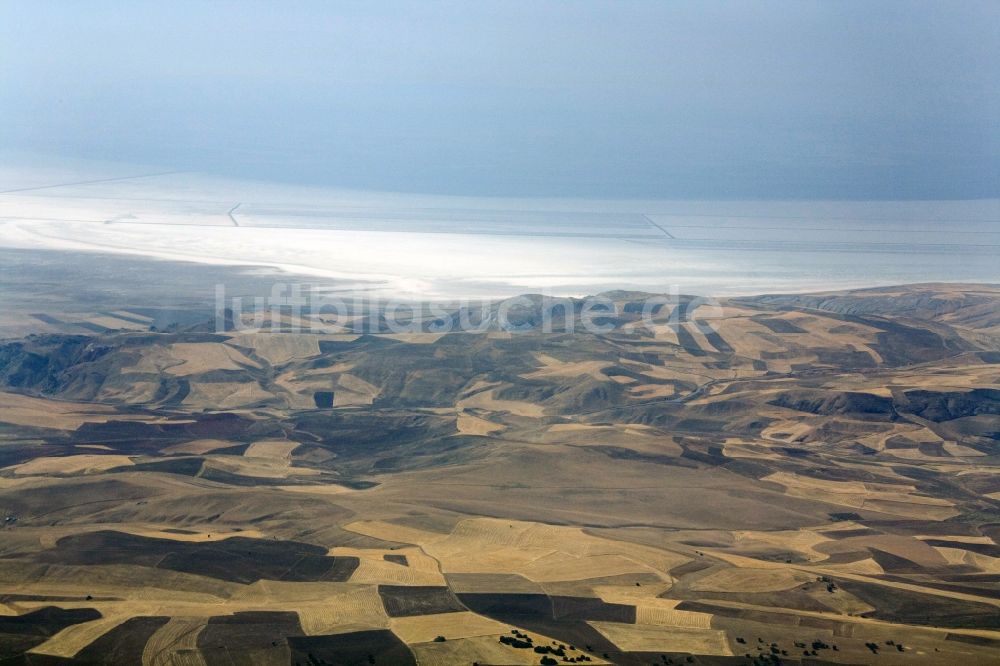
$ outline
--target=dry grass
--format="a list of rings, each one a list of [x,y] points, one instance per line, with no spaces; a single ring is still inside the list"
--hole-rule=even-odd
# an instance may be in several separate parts
[[[304,485],[272,486],[277,490],[296,493],[323,495],[327,496],[358,492],[350,487],[329,483],[325,483],[321,485]]]
[[[270,393],[266,392],[255,383],[249,382],[191,382],[191,389],[189,395],[184,399],[183,404],[188,407],[195,409],[207,409],[211,410],[232,409],[254,404],[273,397]]]
[[[614,541],[586,534],[581,528],[543,525],[529,522],[476,518],[463,520],[447,535],[379,522],[354,523],[346,526],[349,530],[392,541],[417,544],[429,555],[440,562],[442,571],[449,573],[484,573],[517,574],[534,581],[576,580],[633,573],[658,575],[669,580],[669,570],[688,560],[685,556],[659,549],[632,543]]]
[[[397,333],[393,334],[380,334],[376,337],[391,339],[409,344],[433,344],[443,337],[444,333]]]
[[[509,631],[509,626],[471,612],[453,612],[447,613],[396,618],[390,619],[390,628],[400,639],[409,644],[433,641],[438,636],[442,636],[449,640],[479,636],[495,636]]]
[[[10,468],[18,475],[51,475],[88,474],[101,472],[117,467],[130,466],[134,464],[130,457],[123,455],[113,455],[82,454],[60,457],[40,457]]]
[[[503,431],[506,427],[504,426],[473,415],[466,412],[460,412],[457,417],[456,426],[460,433],[470,435],[487,436],[494,433]]]
[[[267,536],[258,529],[246,528],[237,531],[225,531],[226,527],[215,530],[204,530],[199,531],[185,528],[185,532],[171,531],[169,527],[146,527],[138,525],[126,525],[115,527],[119,531],[146,537],[188,542],[198,542],[219,541],[234,537],[255,538],[263,538]]]
[[[214,439],[200,439],[164,448],[163,452],[169,454],[191,454],[198,455],[205,454],[218,449],[232,447],[239,443],[233,441]]]
[[[230,338],[231,342],[237,346],[252,349],[256,355],[265,359],[272,365],[282,365],[294,360],[303,360],[320,355],[319,342],[326,337],[316,335],[285,333],[261,333],[243,333]]]
[[[142,322],[148,325],[152,324],[154,322],[154,318],[149,316],[126,310],[119,310],[110,313],[117,317],[122,317]]]
[[[298,447],[300,443],[286,440],[261,440],[251,443],[244,453],[244,457],[271,459],[279,461],[290,461],[292,451]]]
[[[542,405],[521,401],[505,400],[494,398],[494,389],[487,389],[464,398],[456,402],[456,407],[459,411],[474,408],[495,412],[507,412],[519,416],[534,418],[538,418],[544,415],[544,411]]]
[[[602,361],[591,361],[563,362],[549,355],[536,353],[534,358],[543,365],[541,369],[521,375],[524,379],[574,378],[581,377],[590,377],[599,381],[608,381],[608,377],[600,371],[606,367],[610,367],[610,363]]]
[[[351,576],[350,582],[357,583],[385,584],[423,586],[441,586],[446,584],[444,577],[436,568],[432,570],[420,569],[387,561],[381,558],[364,557],[360,561],[359,566]]]
[[[679,627],[701,629],[711,629],[712,614],[683,611],[658,605],[642,603],[637,605],[636,618],[636,623],[642,625],[654,625],[668,627]]]
[[[660,456],[668,455],[677,456],[682,454],[683,450],[672,437],[655,428],[639,425],[595,425],[575,423],[563,423],[550,426],[543,432],[542,439],[545,443],[556,443],[572,445],[576,447],[589,446],[615,446]]]
[[[780,484],[790,496],[806,498],[858,509],[867,509],[901,516],[942,520],[958,515],[958,511],[950,500],[919,495],[915,495],[916,489],[910,485],[870,484],[857,481],[837,481],[818,479],[778,471],[762,479]]]
[[[283,459],[252,457],[220,456],[209,456],[205,462],[205,467],[243,476],[262,478],[287,478],[291,476],[313,476],[321,474],[320,470],[304,467],[292,467],[289,459]]]
[[[591,625],[607,638],[624,651],[653,652],[685,652],[704,655],[731,656],[734,654],[729,647],[725,632],[718,630],[676,626],[646,625],[591,621]]]
[[[384,555],[406,555],[407,565],[394,565],[398,567],[408,568],[414,571],[427,572],[439,574],[439,564],[435,559],[424,553],[421,549],[414,547],[398,547],[393,549],[340,547],[329,548],[328,554],[332,556],[346,556],[357,557],[362,560],[368,559],[380,561],[384,561]],[[440,585],[444,583],[439,582],[433,584]]]
[[[97,316],[86,319],[87,322],[113,330],[122,330],[143,331],[148,329],[148,324],[142,324],[110,316]]]
[[[520,568],[519,572],[529,579],[540,582],[567,580],[579,580],[637,573],[657,573],[657,571],[621,554],[611,554],[577,557],[560,552],[554,552],[541,557]]]
[[[653,334],[656,339],[670,344],[677,345],[679,344],[679,340],[675,326],[668,324],[657,324],[650,327]]]
[[[996,574],[1000,572],[1000,558],[978,553],[963,549],[957,548],[935,547],[935,550],[952,566],[970,566],[975,568],[984,573]]]
[[[342,628],[351,626],[372,627],[389,627],[389,621],[375,586],[351,586],[341,592],[332,594],[324,599],[322,603],[300,605],[298,611],[301,625],[306,635],[321,635],[342,632]]]
[[[113,408],[97,405],[81,404],[37,398],[6,392],[0,392],[0,422],[18,425],[51,428],[73,431],[85,423],[103,423],[113,418],[117,420],[136,420],[135,418],[117,414]]]
[[[669,398],[673,397],[678,393],[674,386],[666,384],[641,384],[630,387],[630,394],[637,399],[641,400],[645,400],[657,398]]]
[[[817,549],[819,545],[828,542],[830,538],[814,530],[803,529],[801,530],[787,530],[770,532],[758,531],[741,531],[733,533],[734,545],[743,549],[748,549],[761,546],[792,550],[799,553],[808,560],[815,561],[826,559],[828,553]]]
[[[637,625],[594,621],[594,627],[625,650],[730,654],[724,631],[761,626],[733,615],[678,610],[679,598],[708,600],[738,610],[788,614],[785,639],[826,629],[794,625],[805,618],[846,623],[840,659],[861,663],[868,655],[853,651],[870,631],[910,642],[911,631],[937,632],[944,662],[987,649],[944,638],[949,633],[998,637],[991,629],[916,628],[857,616],[876,609],[842,588],[831,594],[815,580],[822,575],[973,604],[1000,604],[974,588],[943,587],[948,572],[1000,574],[1000,559],[971,550],[993,542],[982,534],[975,492],[991,491],[994,466],[957,424],[926,427],[916,419],[884,423],[848,414],[825,416],[768,405],[773,394],[802,387],[889,396],[914,387],[937,391],[998,385],[1000,371],[975,353],[898,368],[828,371],[836,349],[872,353],[876,330],[818,314],[767,313],[802,328],[805,333],[777,333],[750,318],[765,311],[726,307],[717,328],[738,355],[722,364],[717,356],[697,357],[670,344],[678,339],[664,328],[634,347],[623,337],[592,348],[579,340],[533,338],[523,353],[536,355],[522,377],[560,389],[597,386],[646,404],[571,411],[558,390],[542,404],[501,398],[503,367],[472,376],[465,391],[433,409],[392,405],[396,413],[455,420],[458,432],[483,437],[467,457],[462,449],[445,465],[424,468],[364,467],[361,460],[327,458],[316,449],[300,463],[376,479],[380,485],[360,492],[338,484],[294,485],[290,476],[315,472],[291,465],[295,441],[258,439],[240,456],[216,453],[239,442],[207,438],[167,447],[161,453],[207,456],[206,467],[287,485],[249,487],[175,475],[130,472],[104,478],[57,479],[31,475],[83,474],[156,459],[148,450],[134,459],[50,443],[45,450],[80,453],[64,457],[41,457],[5,470],[0,488],[25,519],[51,496],[54,507],[73,507],[44,526],[24,519],[6,534],[5,552],[30,553],[53,548],[61,536],[108,528],[152,538],[199,542],[241,537],[299,540],[361,561],[347,583],[262,581],[247,586],[173,571],[121,565],[73,566],[8,557],[0,569],[0,614],[19,613],[64,599],[59,605],[97,608],[107,618],[59,633],[37,649],[70,656],[127,617],[162,615],[174,618],[151,639],[142,663],[160,665],[195,661],[197,636],[208,617],[259,610],[296,612],[309,635],[389,627],[412,646],[421,663],[537,663],[539,654],[502,647],[496,637],[512,628],[468,611],[399,619],[386,616],[377,585],[448,585],[455,591],[591,596],[636,607]],[[133,348],[142,357],[131,370],[191,377],[192,391],[182,408],[243,410],[248,419],[281,418],[284,426],[300,422],[286,407],[313,409],[315,390],[335,391],[336,406],[367,405],[387,387],[374,385],[361,349],[337,354],[351,360],[329,367],[309,367],[325,336],[260,333],[235,335],[227,342]],[[119,414],[113,409],[0,394],[0,421],[6,413],[17,423],[74,428],[91,421],[168,418]],[[203,382],[198,372],[252,367],[263,359],[280,367],[273,394],[252,382]],[[919,576],[888,575],[866,550],[876,548],[926,568]],[[927,497],[934,485],[903,476],[917,467],[952,479],[956,492]],[[653,400],[713,382],[698,398],[662,412]],[[450,363],[450,344],[421,350],[391,344],[404,364],[405,353]],[[158,384],[138,382],[98,397],[140,401]],[[765,360],[770,371],[809,366],[808,375],[781,377],[750,366],[765,350],[785,357]],[[744,462],[718,466],[712,446]],[[835,511],[859,512],[859,522],[828,520]],[[696,345],[712,351],[707,337],[686,323]],[[390,336],[409,344],[433,343],[438,337]],[[924,524],[959,514],[953,530]],[[602,371],[620,364],[632,376],[613,379]],[[262,421],[246,433],[279,433]],[[849,451],[857,443],[875,450],[863,457]],[[674,428],[674,411],[693,425]],[[173,526],[194,525],[190,534],[167,531]],[[712,566],[679,570],[693,559]],[[407,565],[384,559],[388,555],[406,555]],[[930,546],[929,539],[951,540],[949,547]],[[418,367],[410,379],[433,379]],[[991,344],[986,334],[974,338],[983,349]],[[336,414],[349,422],[359,409]]]
[[[917,535],[913,538],[923,541],[931,539],[937,540],[938,539],[956,542],[974,544],[995,544],[995,542],[990,536],[945,535]]]
[[[167,347],[168,352],[178,362],[163,369],[166,373],[177,376],[185,376],[217,370],[239,370],[246,366],[254,368],[260,368],[259,364],[247,357],[242,353],[230,346],[216,343],[175,343]]]
[[[351,374],[345,373],[337,377],[334,399],[334,406],[370,405],[380,392],[379,388]]]
[[[40,654],[66,658],[71,658],[88,645],[132,616],[129,612],[112,612],[106,613],[102,611],[103,617],[92,621],[70,626],[60,631],[43,643],[28,651],[33,654]]]
[[[208,620],[203,617],[186,618],[182,617],[174,617],[152,635],[146,645],[142,657],[142,666],[173,666],[179,658],[178,652],[198,650],[197,639]],[[205,663],[203,658],[198,652],[194,657]]]
[[[359,521],[345,525],[344,528],[353,532],[385,541],[416,544],[421,545],[432,542],[436,539],[442,539],[446,536],[388,522],[375,520],[377,521]]]
[[[804,572],[786,569],[761,569],[739,568],[734,567],[717,571],[695,581],[691,584],[691,589],[702,592],[740,592],[753,593],[785,591],[816,578]]]

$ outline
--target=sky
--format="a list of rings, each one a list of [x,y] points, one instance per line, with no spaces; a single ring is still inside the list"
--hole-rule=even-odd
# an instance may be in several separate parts
[[[1000,197],[1000,2],[946,2],[710,2],[294,2],[17,2],[0,0],[0,151],[139,163],[239,177],[379,190],[470,195],[696,199],[956,199]]]

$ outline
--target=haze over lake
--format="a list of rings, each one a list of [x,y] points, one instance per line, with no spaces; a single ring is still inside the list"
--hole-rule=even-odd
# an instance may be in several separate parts
[[[297,276],[347,281],[389,296],[419,298],[496,297],[528,292],[578,296],[617,288],[724,295],[942,281],[996,282],[1000,247],[1000,200],[902,201],[702,201],[486,198],[370,192],[226,179],[194,173],[159,173],[149,168],[79,162],[55,168],[10,168],[0,174],[0,241],[3,247],[108,252],[216,264],[277,267]]]

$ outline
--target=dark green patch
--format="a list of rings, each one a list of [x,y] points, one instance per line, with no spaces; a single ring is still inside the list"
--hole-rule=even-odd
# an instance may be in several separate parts
[[[219,541],[199,543],[146,537],[111,531],[101,531],[64,537],[58,541],[55,548],[39,554],[39,561],[64,564],[97,566],[111,564],[131,564],[165,569],[206,576],[239,583],[250,583],[263,579],[306,582],[321,581],[347,581],[360,562],[354,557],[329,557],[324,548],[299,542],[233,537]]]
[[[122,664],[142,664],[142,655],[149,638],[160,628],[168,622],[170,617],[132,617],[98,638],[74,657],[77,662],[89,664],[104,664],[111,666]]]
[[[314,403],[317,408],[332,408],[334,401],[334,391],[318,391],[314,393]]]
[[[288,643],[291,649],[291,663],[315,666],[370,666],[370,664],[392,666],[415,666],[416,662],[411,650],[394,634],[388,630],[372,630],[341,634],[320,636],[302,636],[289,638]]]
[[[98,619],[102,616],[96,609],[64,609],[50,606],[20,615],[10,616],[0,616],[0,658],[15,657],[40,644],[63,629],[73,625]]]
[[[251,612],[238,612],[231,615],[212,617],[198,636],[197,646],[208,663],[256,664],[289,663],[291,655],[288,638],[304,636],[297,614],[293,612],[275,612],[255,611]]]

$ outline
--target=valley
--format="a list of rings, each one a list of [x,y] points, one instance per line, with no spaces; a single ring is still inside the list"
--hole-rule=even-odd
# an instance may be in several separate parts
[[[704,310],[692,296],[640,316],[651,294],[609,291],[605,333],[571,330],[565,306],[555,314],[553,331],[540,330],[544,300],[528,297],[511,310],[519,331],[393,333],[368,312],[304,315],[322,322],[324,332],[286,333],[280,316],[261,329],[215,330],[208,305],[148,307],[51,306],[30,325],[39,331],[0,343],[0,651],[5,663],[421,663],[536,664],[544,657],[560,663],[993,663],[1000,640],[1000,475],[1000,287],[932,284],[804,295],[733,297]]]

